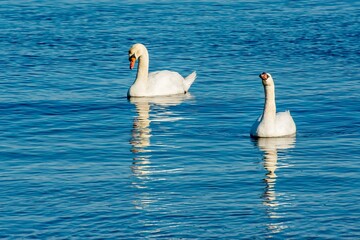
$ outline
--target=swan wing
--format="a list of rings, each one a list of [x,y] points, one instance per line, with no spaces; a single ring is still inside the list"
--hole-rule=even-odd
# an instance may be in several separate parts
[[[184,79],[179,73],[171,71],[163,70],[165,71],[158,71],[149,73],[147,85],[147,92],[149,96],[168,95],[185,93],[186,92],[184,88]]]
[[[278,136],[283,136],[292,135],[296,133],[296,126],[294,121],[289,111],[284,111],[286,112],[278,112],[276,115],[276,132]]]
[[[259,116],[259,117],[253,124],[250,131],[250,135],[253,137],[258,137],[258,128],[262,118],[262,115]]]

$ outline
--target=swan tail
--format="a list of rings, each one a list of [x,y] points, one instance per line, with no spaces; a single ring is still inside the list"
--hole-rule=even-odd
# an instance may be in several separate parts
[[[195,80],[197,76],[197,75],[195,70],[194,72],[187,76],[184,80],[184,89],[186,93],[188,91]]]

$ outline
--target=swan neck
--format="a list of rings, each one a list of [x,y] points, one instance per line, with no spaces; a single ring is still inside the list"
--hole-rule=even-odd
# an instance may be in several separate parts
[[[138,59],[139,63],[138,64],[137,74],[136,78],[136,82],[146,82],[148,78],[149,64],[149,57],[148,52],[145,47],[142,54]]]
[[[263,119],[267,119],[268,121],[273,120],[275,120],[276,116],[276,112],[275,95],[275,91],[274,86],[264,86],[265,94],[265,102],[264,106]]]

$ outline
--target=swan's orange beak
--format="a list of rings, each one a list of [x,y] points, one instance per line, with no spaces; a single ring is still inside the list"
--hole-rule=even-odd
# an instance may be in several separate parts
[[[136,59],[135,57],[131,57],[129,58],[130,64],[130,69],[132,70],[134,67]]]
[[[258,76],[263,80],[267,80],[269,76],[268,75],[267,73],[264,72]]]

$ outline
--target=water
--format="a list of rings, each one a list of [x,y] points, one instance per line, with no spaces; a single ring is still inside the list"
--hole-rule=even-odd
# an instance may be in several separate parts
[[[1,100],[0,135],[1,167],[0,182],[0,237],[4,239],[304,239],[310,238],[349,239],[360,238],[359,219],[360,214],[359,83],[359,3],[351,1],[208,1],[52,1],[2,1],[0,7]],[[173,69],[185,76],[196,70],[198,77],[187,96],[164,98],[126,100],[126,93],[137,72],[129,70],[127,51],[136,41],[145,44],[150,52],[150,70]],[[264,94],[258,74],[264,71],[270,72],[275,79],[278,111],[290,110],[297,125],[297,138],[263,139],[257,141],[249,138],[250,127],[262,111]]]

